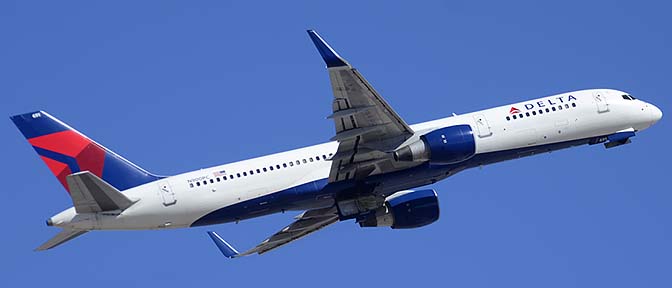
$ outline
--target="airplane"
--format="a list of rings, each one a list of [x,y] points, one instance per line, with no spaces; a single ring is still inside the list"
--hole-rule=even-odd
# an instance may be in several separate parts
[[[240,252],[212,230],[207,233],[225,257],[232,258],[268,252],[339,221],[353,220],[361,227],[390,227],[394,229],[411,229],[431,224],[439,218],[440,212],[437,192],[430,188],[421,188],[452,176],[463,170],[577,146],[603,144],[607,149],[628,144],[637,133],[650,127],[663,117],[660,109],[625,92],[611,89],[592,89],[564,93],[411,125],[407,124],[359,72],[343,58],[313,30],[307,30],[309,36],[327,66],[333,92],[332,113],[327,118],[334,121],[335,133],[329,142],[284,152],[170,176],[158,176],[134,164],[44,111],[31,112],[10,117],[14,123],[71,197],[73,206],[48,219],[46,224],[63,230],[35,250],[50,249],[92,230],[131,230],[184,228],[235,222],[285,211],[302,211],[293,222],[251,249]]]

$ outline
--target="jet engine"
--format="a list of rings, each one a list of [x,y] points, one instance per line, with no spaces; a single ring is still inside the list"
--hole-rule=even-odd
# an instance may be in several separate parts
[[[438,129],[421,136],[419,140],[401,148],[397,149],[394,153],[394,157],[396,161],[430,162],[430,164],[443,165],[457,163],[471,158],[475,153],[475,141],[472,129],[469,125],[456,125]]]
[[[414,191],[412,190],[398,192],[386,198],[384,205],[381,207],[357,218],[360,227],[390,227],[393,229],[404,229],[421,227],[435,222],[439,217],[439,207],[437,193],[432,189]]]

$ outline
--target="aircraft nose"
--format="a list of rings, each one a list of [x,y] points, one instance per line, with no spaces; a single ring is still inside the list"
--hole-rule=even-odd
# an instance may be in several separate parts
[[[651,105],[651,111],[652,121],[652,125],[659,121],[662,117],[663,114],[661,110],[657,107],[653,105]]]

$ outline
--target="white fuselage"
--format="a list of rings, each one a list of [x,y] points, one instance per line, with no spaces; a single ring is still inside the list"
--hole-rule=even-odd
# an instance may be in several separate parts
[[[132,199],[140,199],[137,203],[120,213],[76,214],[73,208],[63,211],[51,219],[55,226],[83,229],[151,229],[189,227],[206,215],[223,208],[239,205],[240,211],[253,210],[251,214],[236,219],[244,219],[264,215],[281,210],[307,209],[333,202],[332,195],[314,195],[315,201],[308,201],[298,205],[291,205],[266,211],[263,207],[268,201],[249,201],[255,199],[282,200],[272,198],[280,191],[288,191],[306,183],[315,183],[328,178],[331,167],[330,157],[337,152],[338,142],[330,142],[177,175],[126,190],[123,194]],[[551,147],[545,145],[608,135],[627,130],[640,131],[653,125],[660,117],[661,112],[653,105],[637,100],[628,100],[621,97],[626,93],[617,90],[599,89],[566,93],[411,125],[416,134],[405,142],[410,143],[428,132],[443,127],[461,124],[472,126],[476,142],[476,155],[509,151],[529,147]],[[423,179],[398,183],[388,189],[407,189],[422,185],[438,179]],[[502,160],[492,160],[477,164],[482,165]],[[233,221],[229,218],[220,220],[220,223]],[[244,203],[249,203],[255,207],[246,207]]]

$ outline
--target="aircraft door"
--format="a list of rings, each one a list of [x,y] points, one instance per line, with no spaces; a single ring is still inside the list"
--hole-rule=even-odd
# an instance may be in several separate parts
[[[481,138],[487,137],[492,135],[491,127],[490,126],[487,120],[483,114],[479,114],[474,116],[473,117],[476,124],[476,125],[478,136]]]
[[[597,106],[598,113],[602,113],[610,111],[609,110],[608,104],[607,102],[606,95],[601,91],[595,91],[593,94],[593,98]]]
[[[176,203],[176,198],[174,192],[171,187],[168,181],[159,181],[158,186],[159,184],[159,192],[162,198],[164,206],[168,206],[172,205]]]

